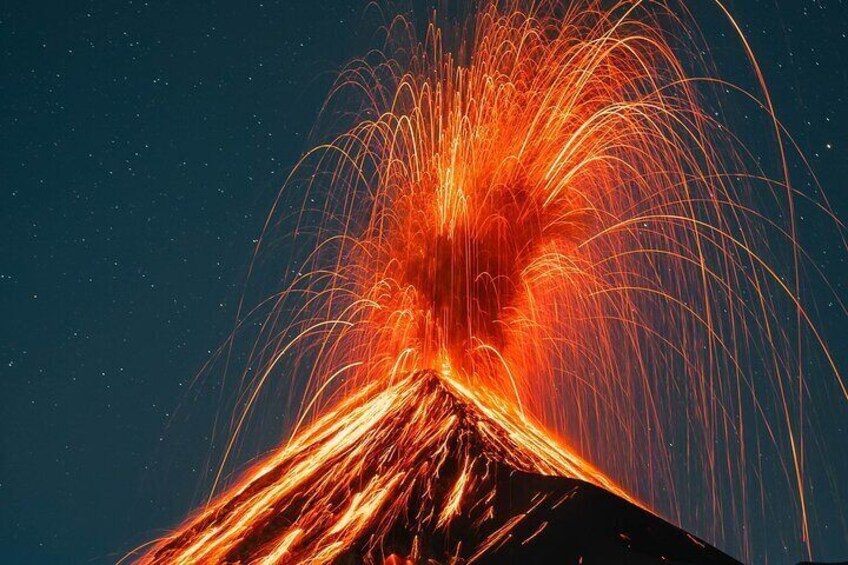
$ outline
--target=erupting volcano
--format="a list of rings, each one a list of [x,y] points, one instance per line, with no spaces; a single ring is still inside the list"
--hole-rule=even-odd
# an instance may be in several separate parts
[[[258,331],[218,480],[268,383],[289,382],[304,398],[290,438],[139,559],[144,564],[275,563],[461,564],[482,562],[633,563],[734,563],[733,559],[657,516],[661,515],[748,559],[752,516],[767,512],[767,491],[754,481],[775,472],[797,502],[784,512],[808,544],[803,354],[815,344],[832,367],[842,394],[848,394],[823,340],[801,302],[800,266],[806,258],[796,241],[795,191],[788,177],[786,139],[747,41],[719,1],[714,6],[735,33],[761,91],[752,94],[708,74],[707,51],[685,5],[677,2],[480,0],[466,17],[433,14],[422,41],[410,20],[398,16],[382,29],[383,45],[343,71],[329,100],[345,102],[333,121],[353,120],[298,162],[270,216],[258,248],[274,250],[275,230],[294,222],[295,275],[239,323]],[[761,113],[779,165],[770,172],[710,105],[712,91],[737,94]],[[302,206],[283,205],[291,193],[303,196]]]

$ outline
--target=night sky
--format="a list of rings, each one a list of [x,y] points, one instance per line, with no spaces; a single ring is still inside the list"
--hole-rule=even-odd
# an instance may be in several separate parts
[[[0,437],[0,563],[112,563],[130,549],[178,523],[209,490],[209,432],[219,411],[213,389],[188,385],[232,329],[249,261],[266,214],[291,165],[308,147],[309,134],[336,70],[370,44],[363,0],[290,0],[263,3],[207,2],[3,2],[0,8],[0,139],[0,235]],[[803,148],[840,218],[848,219],[848,64],[848,4],[840,0],[742,0],[729,3],[759,57],[779,115]],[[822,264],[843,299],[848,298],[848,263],[838,240],[821,239],[808,244],[830,252]],[[703,22],[721,68],[744,75],[742,54],[717,23]],[[848,367],[848,323],[835,309],[825,331],[845,372]],[[842,529],[821,535],[819,558],[848,558]],[[257,441],[255,454],[280,440],[282,423]],[[821,433],[846,437],[846,421],[837,421]]]

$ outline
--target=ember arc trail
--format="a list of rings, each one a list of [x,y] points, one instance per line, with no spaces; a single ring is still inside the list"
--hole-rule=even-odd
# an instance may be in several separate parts
[[[808,466],[821,464],[821,449],[811,450],[810,357],[820,361],[815,384],[844,406],[848,391],[805,296],[811,261],[799,242],[797,205],[812,206],[844,233],[819,189],[802,192],[792,182],[791,163],[804,161],[778,119],[753,53],[740,27],[719,1],[712,5],[749,68],[752,87],[736,86],[714,72],[696,21],[683,2],[480,0],[461,16],[433,13],[422,34],[408,17],[390,18],[381,32],[381,47],[350,63],[334,85],[324,113],[351,124],[302,157],[271,212],[256,254],[270,254],[287,198],[303,198],[294,211],[293,236],[304,253],[293,278],[244,319],[261,321],[244,386],[215,490],[261,395],[273,382],[303,382],[303,405],[288,438],[174,531],[147,547],[139,563],[472,563],[535,548],[563,520],[559,510],[589,496],[604,508],[630,516],[631,530],[597,534],[608,560],[635,552],[703,563],[733,560],[655,516],[659,515],[748,561],[762,542],[753,525],[769,521],[767,480],[793,492],[793,508],[782,508],[796,541],[813,550]],[[760,117],[757,139],[768,139],[767,147],[755,147],[719,111],[728,96]],[[580,559],[589,549],[570,545],[563,555]],[[640,530],[640,519],[657,525]]]

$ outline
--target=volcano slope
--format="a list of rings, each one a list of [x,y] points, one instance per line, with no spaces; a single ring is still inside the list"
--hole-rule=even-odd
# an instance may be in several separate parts
[[[427,370],[406,376],[387,388],[374,386],[346,399],[244,475],[242,479],[172,534],[159,541],[139,562],[146,564],[240,563],[439,564],[496,563],[654,563],[729,564],[738,562],[644,509],[598,470],[554,441],[516,407],[476,388],[473,392],[445,376]]]

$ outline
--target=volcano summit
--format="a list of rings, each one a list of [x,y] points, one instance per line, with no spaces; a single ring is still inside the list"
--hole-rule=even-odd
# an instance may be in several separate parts
[[[549,437],[543,429],[493,395],[472,393],[447,377],[429,371],[407,375],[386,389],[367,389],[344,401],[259,464],[239,482],[143,557],[139,563],[259,563],[441,563],[737,563],[726,555],[641,508],[607,477]]]

